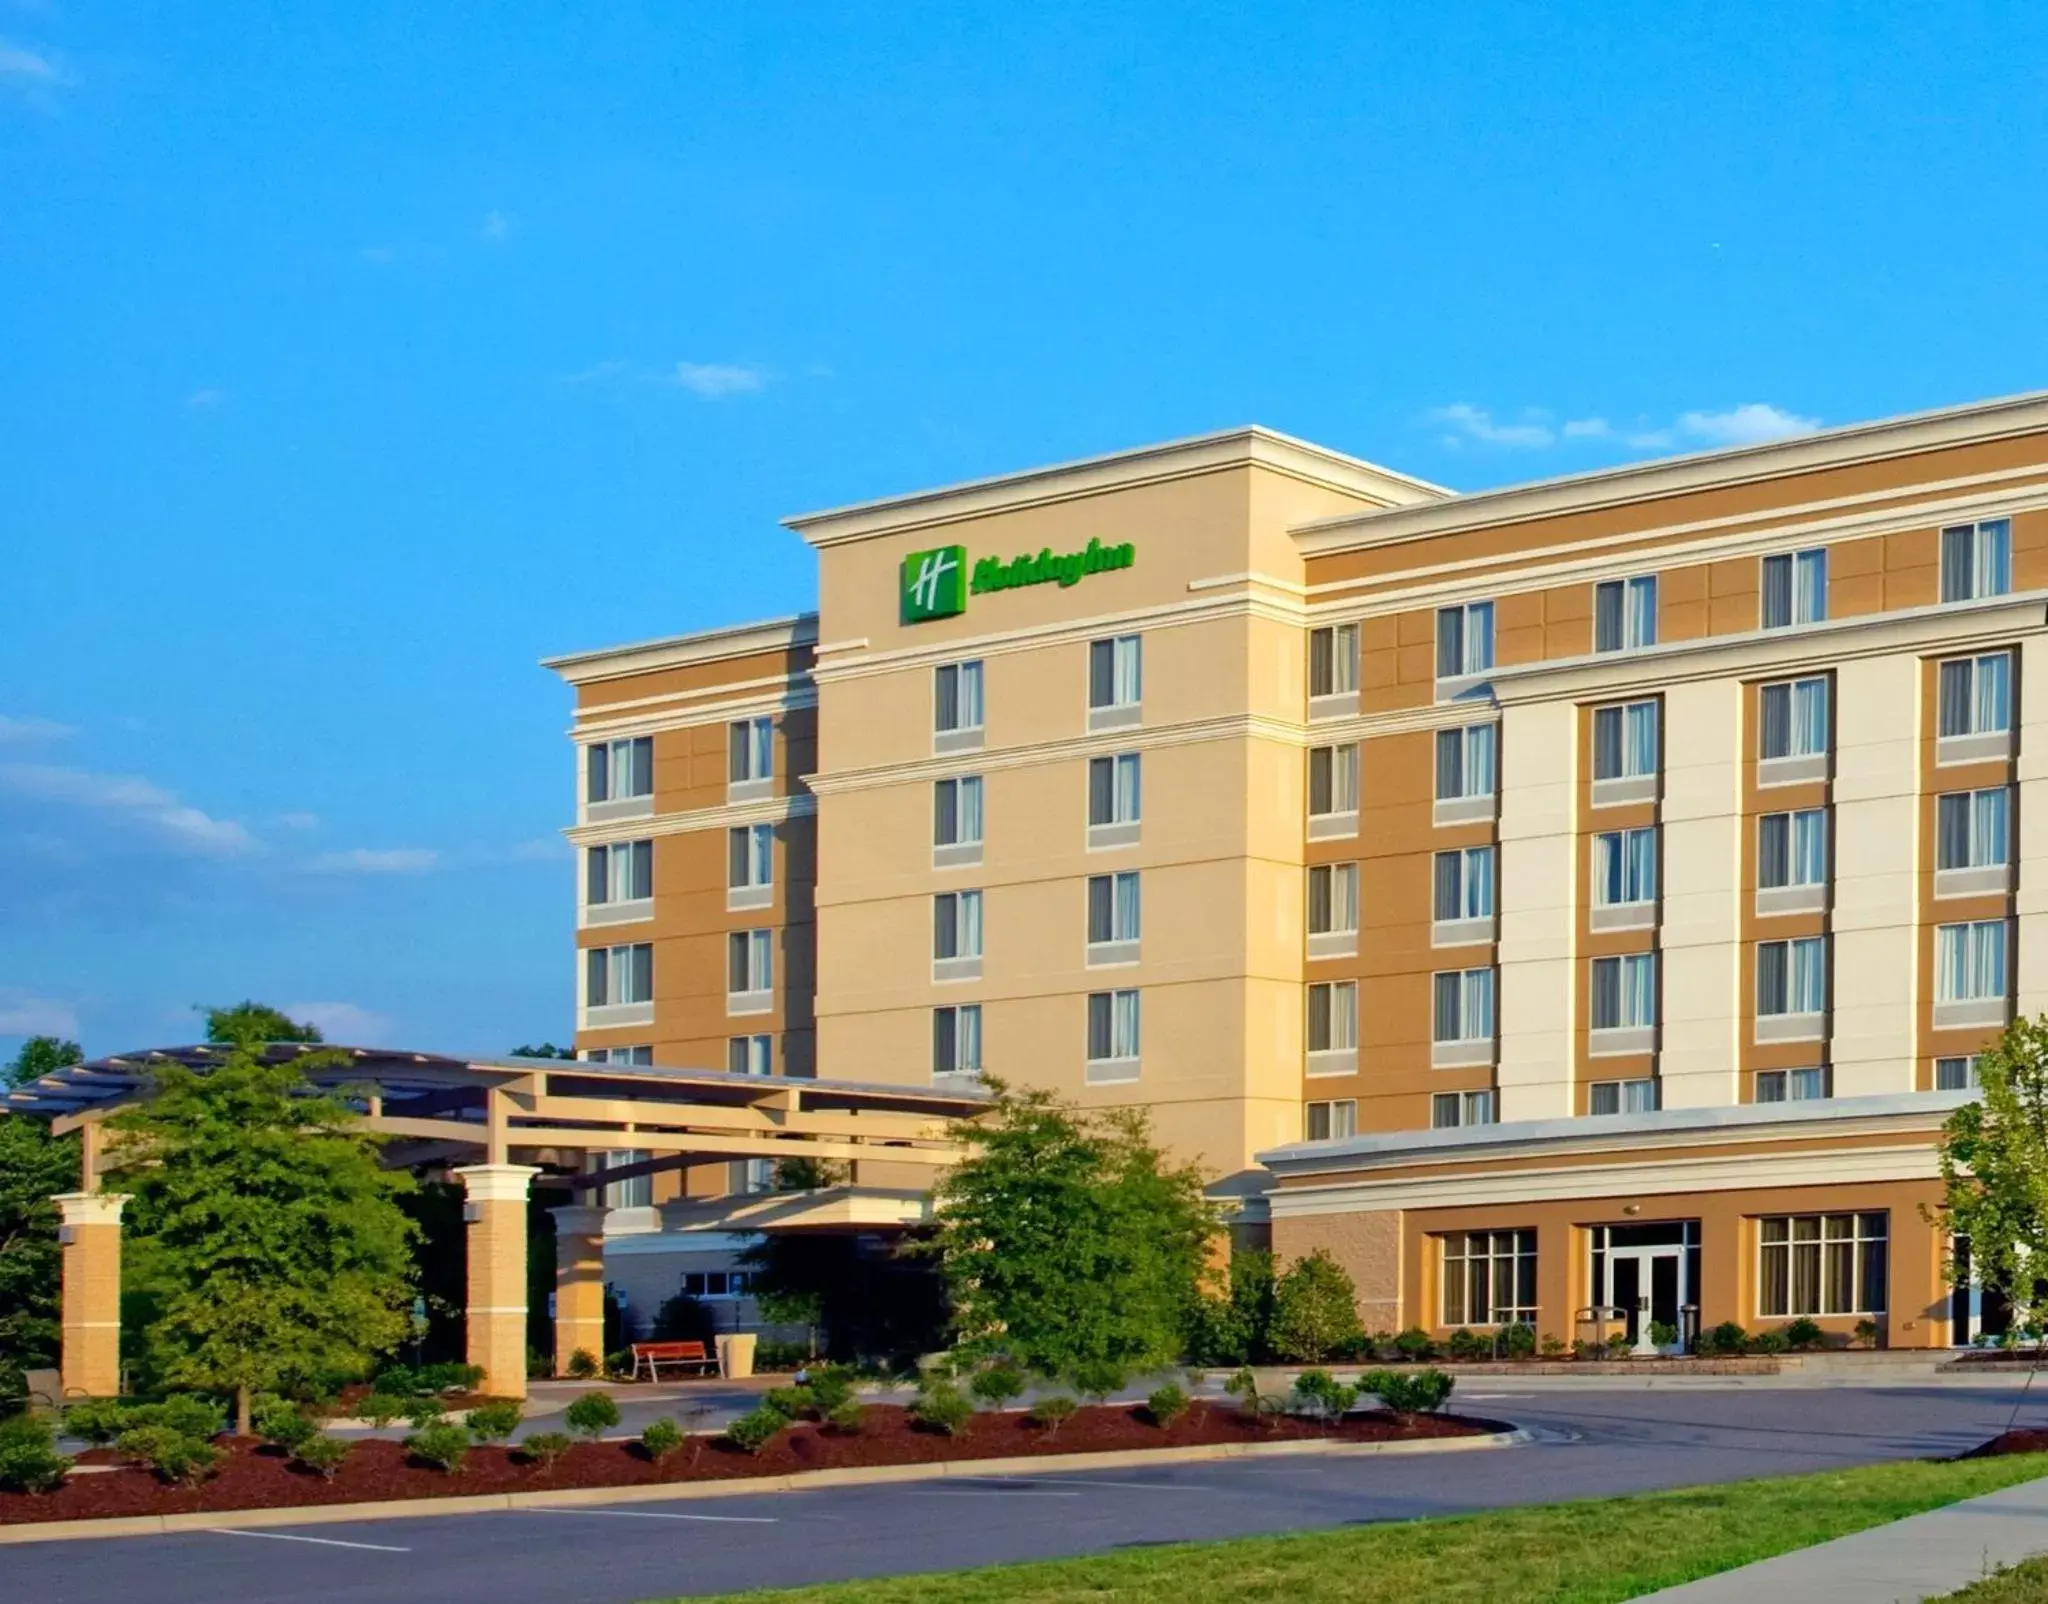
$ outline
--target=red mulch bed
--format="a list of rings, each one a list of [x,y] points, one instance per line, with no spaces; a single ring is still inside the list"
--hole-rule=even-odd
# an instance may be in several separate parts
[[[1373,1412],[1328,1429],[1290,1418],[1254,1424],[1232,1408],[1199,1403],[1169,1428],[1153,1426],[1142,1408],[1117,1405],[1081,1408],[1053,1434],[1018,1413],[978,1414],[957,1439],[917,1430],[897,1405],[870,1405],[862,1432],[844,1435],[813,1424],[797,1425],[751,1457],[710,1438],[691,1443],[661,1468],[646,1459],[635,1442],[580,1443],[546,1471],[502,1447],[473,1448],[461,1473],[450,1475],[412,1463],[398,1442],[359,1438],[332,1481],[291,1467],[279,1451],[247,1439],[223,1440],[228,1452],[215,1476],[197,1488],[169,1487],[136,1466],[71,1477],[59,1492],[42,1496],[0,1493],[0,1524],[41,1521],[279,1507],[776,1476],[809,1470],[1204,1444],[1336,1438],[1361,1442],[1465,1436],[1507,1429],[1497,1423],[1453,1415],[1393,1417]],[[110,1462],[110,1450],[81,1455],[81,1463]]]
[[[2005,1432],[1960,1457],[1966,1458],[1993,1457],[2016,1454],[2037,1453],[2048,1453],[2048,1429],[2020,1429]]]

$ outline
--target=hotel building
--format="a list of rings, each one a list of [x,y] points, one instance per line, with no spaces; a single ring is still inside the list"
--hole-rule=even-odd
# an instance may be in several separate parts
[[[2048,399],[2032,396],[1467,495],[1255,427],[791,518],[819,561],[817,612],[551,660],[575,692],[578,1050],[587,1058],[953,1089],[993,1074],[1096,1108],[1142,1105],[1172,1151],[1201,1165],[1247,1238],[1288,1257],[1325,1247],[1348,1267],[1369,1328],[1487,1326],[1519,1319],[1564,1340],[1611,1307],[1645,1345],[1685,1319],[1766,1327],[1806,1314],[1843,1333],[1866,1319],[1894,1347],[1968,1338],[1978,1300],[1947,1285],[1934,1141],[2007,1019],[2048,1006],[2048,940],[2035,938],[2048,816],[2025,799],[2048,754],[2032,713],[2048,707]],[[640,1178],[645,1207],[702,1199],[707,1224],[770,1184],[756,1160]],[[862,1159],[849,1178],[850,1221],[916,1218],[929,1173]]]

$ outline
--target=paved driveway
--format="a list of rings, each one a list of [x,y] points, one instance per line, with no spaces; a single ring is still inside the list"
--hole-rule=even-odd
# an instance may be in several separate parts
[[[39,1544],[1,1550],[8,1596],[52,1604],[218,1604],[629,1604],[643,1599],[1092,1552],[1134,1545],[1390,1520],[1956,1452],[2004,1429],[2016,1388],[1925,1386],[1598,1391],[1473,1388],[1459,1397],[1467,1408],[1537,1428],[1542,1440],[1528,1447],[1454,1456],[1340,1460],[1281,1458],[1156,1469],[730,1498],[718,1501],[385,1521],[268,1531]],[[2023,1418],[2048,1423],[2048,1398],[2029,1401]]]

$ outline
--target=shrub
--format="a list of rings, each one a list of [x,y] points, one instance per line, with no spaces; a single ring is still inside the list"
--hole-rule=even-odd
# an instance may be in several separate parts
[[[1076,1411],[1077,1405],[1073,1398],[1064,1394],[1050,1394],[1035,1401],[1028,1412],[1028,1419],[1035,1425],[1043,1428],[1049,1438],[1056,1435],[1058,1430]]]
[[[1447,1339],[1446,1348],[1449,1358],[1455,1361],[1468,1362],[1490,1358],[1493,1352],[1493,1346],[1489,1340],[1461,1327]]]
[[[1678,1329],[1674,1324],[1653,1320],[1648,1325],[1648,1334],[1651,1344],[1659,1348],[1667,1348],[1673,1346],[1678,1341]]]
[[[786,1428],[788,1422],[785,1417],[771,1410],[758,1407],[728,1424],[724,1435],[726,1441],[744,1453],[754,1454]]]
[[[1791,1345],[1785,1332],[1781,1330],[1770,1330],[1758,1334],[1750,1343],[1751,1350],[1757,1354],[1775,1355],[1787,1352]]]
[[[827,1422],[835,1432],[850,1435],[857,1434],[864,1428],[866,1408],[858,1398],[849,1394],[831,1407],[826,1416]]]
[[[271,1444],[291,1450],[319,1432],[319,1426],[295,1404],[277,1397],[266,1397],[254,1407],[252,1422],[256,1435]]]
[[[377,1390],[365,1396],[356,1406],[356,1417],[379,1429],[387,1428],[396,1420],[406,1415],[410,1401],[402,1397]]]
[[[648,1424],[641,1433],[641,1445],[648,1458],[657,1465],[663,1464],[681,1450],[685,1441],[684,1433],[672,1418],[660,1417]]]
[[[436,1394],[454,1391],[472,1391],[483,1384],[485,1373],[483,1367],[457,1362],[442,1362],[411,1370],[399,1365],[379,1375],[379,1387],[387,1386],[391,1377],[398,1376],[405,1380],[405,1390],[413,1395]]]
[[[1454,1378],[1438,1370],[1431,1369],[1412,1373],[1374,1371],[1361,1378],[1360,1388],[1377,1395],[1388,1410],[1397,1414],[1433,1412],[1446,1403],[1454,1388]]]
[[[815,1395],[808,1386],[798,1385],[771,1389],[762,1396],[758,1406],[780,1414],[788,1423],[809,1417],[816,1407]]]
[[[373,1391],[401,1398],[415,1397],[423,1390],[415,1367],[400,1364],[380,1367],[373,1380]]]
[[[1571,1351],[1563,1340],[1552,1334],[1546,1334],[1541,1338],[1540,1351],[1543,1358],[1552,1360],[1559,1359]]]
[[[52,1493],[62,1486],[73,1460],[57,1452],[50,1423],[39,1416],[21,1414],[0,1423],[0,1491],[29,1494]]]
[[[1177,1384],[1166,1383],[1149,1394],[1146,1403],[1148,1413],[1154,1424],[1162,1428],[1169,1427],[1190,1409],[1190,1400],[1185,1390]]]
[[[567,1374],[570,1378],[582,1380],[596,1379],[600,1372],[599,1360],[588,1349],[578,1348],[570,1355],[566,1368]]]
[[[414,1430],[419,1431],[427,1429],[441,1422],[444,1415],[443,1406],[438,1398],[428,1395],[419,1395],[406,1400],[401,1415]]]
[[[1740,1323],[1730,1320],[1718,1324],[1705,1334],[1700,1344],[1702,1351],[1715,1355],[1730,1356],[1742,1354],[1748,1346],[1748,1335]]]
[[[1437,1346],[1428,1333],[1419,1327],[1412,1327],[1398,1334],[1392,1341],[1392,1347],[1400,1358],[1409,1362],[1425,1362],[1437,1357]]]
[[[130,1427],[164,1427],[175,1433],[205,1442],[226,1430],[227,1420],[225,1410],[218,1404],[197,1394],[182,1393],[171,1395],[156,1403],[133,1406],[127,1411]]]
[[[854,1395],[855,1378],[851,1370],[842,1366],[825,1366],[814,1374],[809,1384],[814,1406],[821,1416],[828,1418]]]
[[[1271,1419],[1280,1413],[1280,1400],[1272,1394],[1262,1392],[1259,1388],[1256,1373],[1250,1366],[1239,1368],[1224,1384],[1224,1392],[1238,1399],[1242,1413],[1251,1420]]]
[[[1858,1320],[1853,1328],[1854,1341],[1859,1346],[1872,1349],[1877,1345],[1878,1327],[1874,1320],[1865,1318]]]
[[[811,1349],[804,1343],[775,1341],[762,1341],[757,1343],[755,1364],[758,1371],[794,1370],[806,1364],[811,1356]]]
[[[292,1446],[291,1458],[292,1462],[331,1480],[351,1450],[351,1444],[345,1439],[317,1430]]]
[[[1807,1350],[1818,1346],[1823,1338],[1823,1331],[1817,1322],[1807,1317],[1800,1317],[1792,1321],[1783,1328],[1783,1333],[1791,1347],[1796,1350]]]
[[[544,1469],[552,1467],[573,1445],[573,1439],[561,1431],[530,1434],[520,1442],[516,1450],[522,1457]]]
[[[1068,1378],[1075,1392],[1100,1404],[1126,1385],[1128,1378],[1124,1369],[1116,1364],[1100,1360],[1088,1360],[1073,1367]]]
[[[432,1467],[450,1474],[459,1474],[473,1441],[467,1427],[451,1422],[442,1422],[427,1426],[407,1436],[403,1445],[415,1458]]]
[[[910,1407],[910,1415],[920,1428],[950,1436],[957,1436],[965,1429],[973,1414],[972,1403],[950,1381],[935,1380],[927,1382]]]
[[[634,1362],[630,1347],[606,1354],[603,1365],[604,1374],[613,1379],[628,1379],[633,1374]]]
[[[1338,1382],[1328,1371],[1309,1368],[1296,1377],[1292,1391],[1292,1402],[1295,1412],[1312,1416],[1326,1422],[1340,1418],[1356,1403],[1358,1388]]]
[[[84,1400],[67,1408],[62,1416],[62,1429],[66,1435],[96,1446],[103,1446],[116,1440],[132,1424],[130,1407],[117,1397]]]
[[[1362,1331],[1357,1312],[1355,1290],[1350,1277],[1325,1250],[1319,1249],[1295,1261],[1276,1282],[1272,1334],[1273,1347],[1284,1357],[1317,1364],[1338,1347],[1356,1339]]]
[[[1538,1345],[1537,1335],[1532,1326],[1517,1322],[1501,1327],[1497,1335],[1497,1351],[1504,1357],[1511,1359],[1525,1359],[1536,1355]]]
[[[175,1427],[158,1424],[133,1427],[118,1440],[117,1447],[123,1455],[155,1472],[162,1481],[177,1485],[196,1485],[212,1473],[220,1458],[220,1451],[204,1439],[178,1431]]]
[[[524,1420],[523,1408],[515,1399],[491,1400],[473,1408],[467,1414],[466,1425],[477,1442],[487,1444],[503,1442],[509,1439]]]
[[[1023,1371],[1011,1362],[1003,1361],[975,1373],[969,1381],[969,1390],[977,1401],[993,1409],[1000,1409],[1020,1397],[1026,1389],[1027,1381]]]
[[[593,1441],[601,1437],[605,1431],[619,1425],[621,1418],[617,1404],[607,1392],[591,1391],[580,1395],[569,1404],[563,1418],[571,1430]]]
[[[1223,1297],[1204,1296],[1195,1309],[1191,1346],[1195,1358],[1218,1365],[1241,1365],[1269,1358],[1275,1291],[1275,1275],[1272,1255],[1265,1250],[1245,1249],[1231,1253],[1227,1290]]]

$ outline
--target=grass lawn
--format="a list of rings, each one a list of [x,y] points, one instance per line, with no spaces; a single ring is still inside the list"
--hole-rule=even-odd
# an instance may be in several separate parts
[[[1151,1604],[1257,1601],[1261,1604],[1496,1604],[1608,1604],[2048,1474],[2048,1455],[2024,1455],[1950,1463],[1914,1462],[1410,1522],[1127,1551],[1083,1558],[728,1596],[764,1604],[1097,1604],[1106,1599]],[[2048,1604],[2048,1582],[2030,1591],[1961,1594],[1975,1604]]]
[[[2000,1573],[1941,1600],[1938,1604],[2048,1604],[2048,1559],[2034,1559]]]

